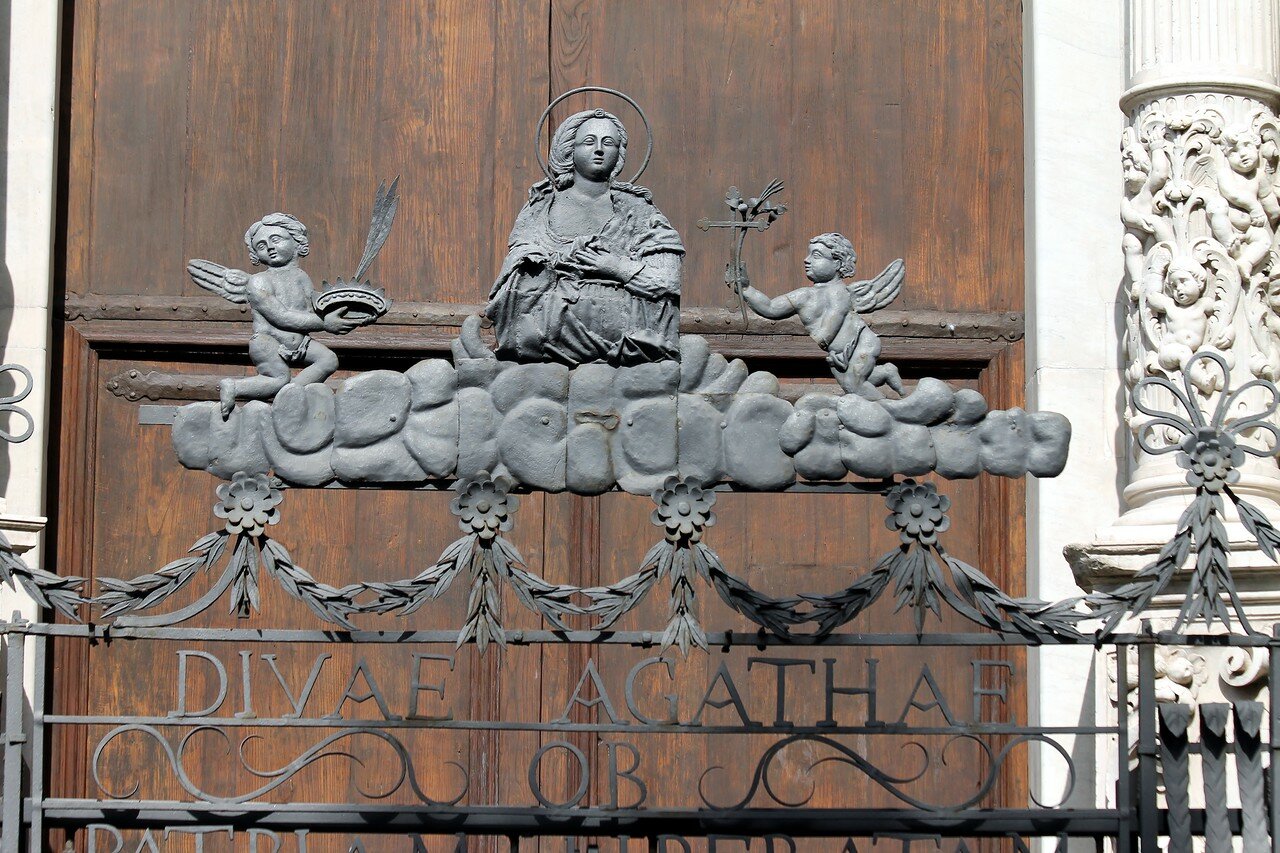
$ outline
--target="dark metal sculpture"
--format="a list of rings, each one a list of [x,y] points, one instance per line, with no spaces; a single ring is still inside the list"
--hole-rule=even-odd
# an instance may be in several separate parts
[[[365,251],[352,282],[325,283],[325,291],[317,294],[309,276],[298,265],[310,250],[307,228],[295,217],[286,213],[271,213],[251,225],[243,237],[252,265],[265,265],[265,271],[251,274],[202,259],[191,260],[186,269],[197,285],[236,304],[247,304],[252,311],[254,332],[248,350],[259,375],[253,377],[224,379],[220,385],[220,411],[223,419],[229,418],[237,399],[270,400],[289,382],[302,386],[322,382],[337,370],[337,357],[329,348],[311,339],[310,333],[321,331],[344,335],[386,313],[388,304],[382,292],[358,280],[375,258],[391,228],[398,201],[396,180],[389,191],[381,184],[376,195],[372,220]],[[304,367],[296,376],[292,376],[292,366]]]
[[[707,650],[706,636],[697,619],[694,603],[696,577],[710,583],[726,604],[763,628],[786,636],[790,627],[804,619],[795,610],[799,598],[779,599],[757,591],[744,581],[726,570],[720,558],[702,540],[705,530],[715,523],[715,493],[698,485],[696,481],[671,477],[652,494],[657,507],[651,514],[651,523],[664,530],[665,537],[645,555],[638,572],[613,584],[581,590],[593,602],[586,611],[600,617],[596,630],[607,629],[639,603],[656,583],[670,575],[671,588],[669,612],[670,620],[661,637],[662,649],[675,645],[686,655],[691,645]]]
[[[841,591],[827,595],[807,594],[800,596],[814,607],[810,617],[821,635],[828,634],[857,617],[893,585],[897,611],[910,606],[917,633],[922,633],[927,610],[940,617],[942,603],[972,622],[997,631],[1018,632],[1030,638],[1081,637],[1075,625],[1088,615],[1076,609],[1077,598],[1051,603],[1034,598],[1012,598],[980,570],[948,554],[938,542],[938,535],[949,528],[950,499],[938,493],[935,485],[907,480],[889,489],[885,499],[890,512],[885,525],[900,534],[902,547],[883,556],[872,570]]]
[[[625,166],[629,133],[619,118],[601,109],[588,109],[568,117],[553,134],[548,162],[541,163],[547,179],[533,186],[511,232],[507,257],[491,290],[486,312],[495,324],[499,357],[520,361],[556,361],[571,365],[595,362],[624,365],[677,359],[679,303],[683,245],[679,235],[655,205],[647,189],[617,179]]]
[[[1137,435],[1142,451],[1152,454],[1176,453],[1179,466],[1187,469],[1186,482],[1195,488],[1194,499],[1181,516],[1174,537],[1161,550],[1156,560],[1140,571],[1133,580],[1112,591],[1092,594],[1085,600],[1103,622],[1102,635],[1114,631],[1126,615],[1141,613],[1161,591],[1165,590],[1193,554],[1197,556],[1186,595],[1176,621],[1176,629],[1201,618],[1207,626],[1216,620],[1229,630],[1232,621],[1223,597],[1229,600],[1243,630],[1252,632],[1229,567],[1229,544],[1223,520],[1224,494],[1235,506],[1242,523],[1266,556],[1274,561],[1280,554],[1280,534],[1263,514],[1232,491],[1246,454],[1263,457],[1273,455],[1280,444],[1280,431],[1271,420],[1280,405],[1280,394],[1272,383],[1258,378],[1232,390],[1228,365],[1222,355],[1207,351],[1195,354],[1190,361],[1197,364],[1196,375],[1219,370],[1222,388],[1212,415],[1206,416],[1198,404],[1191,369],[1183,371],[1183,388],[1163,377],[1148,377],[1133,387],[1133,407],[1149,418]],[[1152,406],[1147,394],[1158,388],[1169,394],[1182,411],[1166,411]],[[1269,399],[1261,411],[1239,415],[1240,405],[1255,388]],[[1153,443],[1153,432],[1161,428],[1181,437],[1179,441],[1162,444]],[[1252,445],[1263,432],[1270,437],[1271,447]]]
[[[86,601],[82,594],[86,581],[84,577],[59,575],[40,568],[32,568],[19,556],[6,536],[0,531],[0,582],[11,587],[21,587],[39,606],[54,609],[72,619],[77,619],[78,607]]]
[[[103,617],[117,617],[117,624],[148,625],[177,624],[203,611],[231,589],[231,611],[242,618],[259,609],[259,577],[261,568],[277,579],[290,595],[306,604],[320,618],[352,629],[348,616],[359,610],[352,601],[363,587],[352,585],[339,589],[317,581],[304,569],[295,565],[286,548],[267,536],[267,528],[279,522],[280,483],[265,475],[241,473],[217,488],[219,501],[213,513],[225,521],[224,529],[207,534],[191,547],[189,556],[171,562],[155,572],[124,580],[107,577],[98,579],[103,591],[91,601],[103,610]],[[196,576],[209,572],[225,554],[231,544],[231,557],[215,584],[195,602],[172,613],[154,616],[131,615],[157,606],[188,585]]]
[[[513,482],[504,476],[492,477],[485,471],[457,483],[457,496],[449,505],[465,535],[447,547],[435,564],[410,580],[363,585],[377,594],[377,600],[363,608],[366,612],[412,614],[426,602],[439,597],[465,568],[472,579],[467,616],[456,645],[474,641],[482,653],[490,642],[505,646],[506,636],[502,623],[499,582],[511,587],[521,603],[559,629],[567,629],[562,617],[584,612],[569,600],[578,588],[550,583],[528,569],[517,549],[499,533],[512,529],[519,499],[510,493]]]
[[[23,365],[12,363],[0,365],[0,374],[12,372],[24,378],[23,386],[9,395],[0,396],[0,414],[10,414],[25,421],[25,429],[16,433],[10,428],[0,427],[0,440],[15,443],[26,441],[34,433],[34,421],[30,413],[18,405],[29,396],[33,387],[33,378],[29,370]]]
[[[787,207],[766,201],[784,188],[781,181],[772,181],[758,197],[744,201],[736,187],[730,187],[725,202],[740,215],[743,221],[725,223],[700,221],[699,227],[736,227],[738,231],[733,258],[726,272],[726,283],[737,293],[745,324],[747,304],[758,315],[774,321],[797,315],[810,335],[826,353],[833,374],[844,391],[877,400],[881,395],[877,388],[886,384],[900,396],[903,392],[902,380],[894,364],[876,364],[881,351],[880,339],[859,315],[887,307],[899,294],[906,274],[902,258],[894,261],[872,280],[845,283],[855,274],[857,255],[851,242],[842,234],[831,232],[810,239],[804,267],[811,284],[773,299],[751,286],[742,257],[742,247],[747,228],[766,229]]]
[[[731,186],[726,194],[725,202],[737,219],[729,221],[712,221],[704,218],[698,221],[697,226],[704,231],[714,228],[730,228],[733,235],[733,246],[730,262],[726,269],[726,282],[731,282],[738,296],[740,314],[745,328],[748,321],[743,289],[747,284],[742,254],[746,236],[749,230],[765,231],[787,210],[786,205],[770,201],[771,197],[782,191],[785,185],[779,179],[768,183],[759,195],[745,200],[736,186]]]

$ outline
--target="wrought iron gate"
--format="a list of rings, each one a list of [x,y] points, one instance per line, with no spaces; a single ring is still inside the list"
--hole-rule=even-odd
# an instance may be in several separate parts
[[[80,834],[89,850],[150,849],[165,837],[217,836],[268,849],[304,849],[322,833],[342,833],[357,850],[375,836],[399,836],[418,848],[479,835],[508,839],[512,850],[527,838],[608,839],[620,849],[691,849],[689,839],[735,840],[751,849],[796,850],[804,838],[831,839],[832,850],[862,839],[1009,838],[1018,850],[1034,838],[1110,841],[1116,850],[1156,850],[1163,835],[1176,852],[1203,835],[1209,850],[1228,850],[1239,835],[1246,851],[1267,849],[1276,837],[1276,752],[1280,715],[1257,702],[1199,706],[1157,702],[1156,645],[1217,646],[1264,650],[1275,672],[1280,640],[1258,636],[1117,635],[1099,649],[1115,653],[1117,695],[1115,724],[1058,728],[1023,725],[983,709],[1000,703],[1016,666],[1004,660],[975,660],[971,708],[943,695],[926,664],[902,708],[885,706],[875,662],[906,646],[940,656],[952,647],[1029,648],[1026,638],[988,633],[835,635],[808,642],[767,635],[708,634],[714,673],[699,709],[647,706],[635,685],[671,673],[668,659],[646,657],[628,671],[622,695],[612,695],[606,667],[590,657],[560,719],[464,720],[429,706],[444,697],[457,634],[450,631],[365,632],[121,627],[18,622],[4,623],[6,657],[3,849],[37,849],[53,827]],[[168,644],[178,656],[179,682],[173,707],[156,707],[153,692],[116,714],[59,715],[43,709],[51,643],[91,643],[123,653],[136,644]],[[425,743],[435,733],[462,729],[491,731],[498,738],[536,732],[538,748],[528,753],[527,802],[475,802],[466,765],[454,762],[448,791],[423,787],[423,762],[439,760]],[[1064,740],[1093,740],[1097,754],[1118,756],[1112,804],[1090,808],[1035,801],[1023,809],[992,805],[992,792],[1004,775],[1025,766],[1029,749],[1063,764],[1072,779],[1078,767]],[[360,653],[337,709],[307,707],[310,687],[287,686],[275,662],[279,654],[317,652],[316,673],[335,644],[365,650],[392,645],[409,662],[407,708],[386,687],[395,670],[378,672]],[[716,766],[696,767],[697,797],[674,802],[651,772],[655,736],[686,739],[719,736],[750,752],[756,768],[750,778],[716,779]],[[49,797],[50,743],[71,729],[95,742],[84,798]],[[811,803],[813,791],[778,783],[777,767],[802,756],[805,773],[870,780],[884,800]],[[293,781],[323,762],[363,763],[355,795],[298,799],[282,795]],[[593,656],[613,646],[654,647],[649,634],[531,631],[509,637],[512,658],[544,644],[590,644]],[[203,740],[224,743],[241,784],[226,790],[206,790],[191,756]],[[246,668],[263,664],[274,669],[292,712],[256,717]],[[948,773],[946,756],[965,747],[984,755],[982,778],[945,780],[950,796],[919,796],[918,784]],[[732,674],[744,657],[777,671],[777,693],[747,707]],[[823,719],[788,719],[787,692],[800,690],[800,674],[821,682],[826,714]],[[255,741],[296,735],[308,743],[286,766],[259,768],[251,758]],[[794,644],[819,647],[822,660],[774,657],[768,653]],[[104,768],[124,761],[138,778],[129,786],[105,778]],[[882,743],[910,753],[915,760],[881,767]],[[571,722],[566,711],[576,704],[594,710],[595,722]],[[1192,775],[1203,779],[1203,807],[1193,807]],[[540,768],[555,756],[566,770],[551,779]],[[1240,805],[1228,807],[1228,774],[1234,775]],[[573,742],[585,734],[599,749],[595,756]],[[33,681],[32,708],[25,707],[23,679]],[[728,715],[703,719],[708,708],[728,709]],[[1187,726],[1198,715],[1199,735]]]

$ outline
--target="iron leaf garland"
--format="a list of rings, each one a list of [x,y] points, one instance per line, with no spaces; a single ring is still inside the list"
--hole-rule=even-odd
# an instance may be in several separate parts
[[[366,583],[360,586],[376,594],[375,600],[362,606],[363,612],[410,614],[444,593],[465,569],[471,578],[467,618],[459,634],[458,646],[473,640],[483,653],[490,642],[504,646],[507,638],[501,620],[500,582],[510,587],[522,605],[546,619],[555,629],[568,630],[562,617],[586,612],[570,598],[581,591],[578,587],[551,583],[529,569],[515,546],[499,534],[512,528],[520,500],[509,492],[513,484],[509,477],[492,477],[483,470],[471,478],[460,480],[455,487],[457,494],[449,506],[465,535],[448,545],[434,564],[410,580]]]
[[[1224,521],[1224,493],[1236,508],[1242,524],[1268,557],[1274,559],[1280,550],[1280,535],[1266,517],[1236,494],[1230,487],[1239,480],[1246,454],[1261,457],[1274,455],[1280,443],[1280,430],[1270,421],[1280,404],[1276,386],[1265,380],[1252,380],[1232,390],[1228,362],[1218,353],[1204,351],[1194,354],[1182,371],[1182,387],[1162,376],[1146,377],[1135,385],[1132,395],[1133,408],[1149,418],[1135,434],[1142,450],[1153,455],[1176,453],[1178,465],[1187,470],[1186,480],[1195,490],[1192,502],[1181,515],[1173,538],[1161,548],[1155,560],[1138,572],[1130,582],[1114,590],[1091,594],[1085,601],[1102,623],[1098,637],[1111,635],[1127,615],[1143,612],[1157,595],[1168,588],[1179,571],[1195,555],[1185,596],[1173,630],[1202,619],[1208,627],[1216,620],[1230,631],[1232,617],[1224,599],[1229,600],[1242,629],[1253,634],[1229,567],[1229,543]],[[1212,363],[1222,375],[1217,403],[1209,416],[1201,408],[1190,377],[1193,363],[1201,361]],[[1243,396],[1256,388],[1270,398],[1260,411],[1228,420],[1228,415],[1243,408]],[[1158,409],[1146,400],[1148,391],[1160,387],[1180,406],[1181,413]],[[1254,431],[1270,435],[1273,449],[1255,446],[1238,439]],[[1150,440],[1157,426],[1181,439],[1153,446]]]
[[[903,544],[881,557],[873,569],[842,590],[829,595],[803,594],[799,597],[813,606],[805,618],[817,624],[816,636],[825,636],[858,616],[892,585],[896,601],[895,612],[910,607],[916,634],[922,634],[928,611],[941,618],[943,604],[976,624],[1001,632],[1015,631],[1031,638],[1063,637],[1081,639],[1075,624],[1089,615],[1076,609],[1077,599],[1054,602],[1010,596],[980,570],[948,554],[938,542],[938,534],[949,529],[950,499],[938,493],[934,485],[906,480],[892,487],[885,497],[890,512],[885,525],[898,532]]]
[[[29,567],[15,551],[7,537],[0,531],[0,582],[13,587],[20,585],[41,607],[54,609],[74,621],[79,621],[78,606],[87,600],[80,594],[86,579],[76,576],[60,576],[42,569]]]

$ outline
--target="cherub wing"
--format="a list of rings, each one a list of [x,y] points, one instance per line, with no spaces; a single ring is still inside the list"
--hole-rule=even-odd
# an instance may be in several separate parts
[[[243,278],[245,274],[237,270],[233,270],[211,261],[202,259],[193,259],[188,262],[187,270],[195,284],[204,289],[214,293],[235,304],[246,304],[247,300],[246,288],[244,284],[236,284],[226,278],[228,273],[241,273],[236,278]]]
[[[892,262],[878,275],[872,279],[850,283],[847,287],[854,303],[854,310],[859,313],[866,313],[886,307],[898,296],[905,278],[905,264],[901,258]]]

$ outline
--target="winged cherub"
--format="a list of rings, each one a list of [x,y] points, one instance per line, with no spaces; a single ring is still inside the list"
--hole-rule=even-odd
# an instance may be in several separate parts
[[[249,304],[254,324],[248,352],[259,374],[251,377],[223,379],[220,383],[220,408],[224,419],[229,417],[237,399],[271,400],[288,383],[303,385],[322,382],[336,371],[339,361],[332,350],[310,338],[310,332],[323,331],[343,335],[371,320],[367,317],[348,316],[348,307],[339,307],[321,316],[315,308],[316,292],[309,276],[297,264],[309,251],[307,228],[294,216],[278,212],[267,215],[249,227],[243,236],[252,265],[265,265],[265,270],[250,274],[205,260],[191,260],[186,268],[196,284],[236,304]],[[299,373],[291,378],[291,366],[303,365]]]
[[[887,385],[901,395],[902,385],[898,369],[892,364],[876,364],[882,348],[880,339],[859,315],[886,307],[899,295],[905,274],[903,260],[895,260],[872,280],[847,282],[856,272],[856,253],[850,241],[839,233],[826,233],[810,239],[804,272],[812,284],[773,299],[748,284],[744,270],[726,276],[731,286],[741,281],[741,296],[754,312],[770,320],[798,316],[808,333],[825,351],[834,376],[845,391],[874,399],[882,396],[877,388]]]

